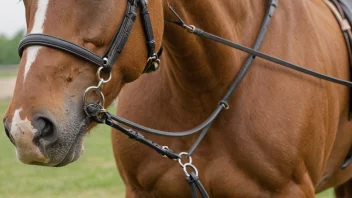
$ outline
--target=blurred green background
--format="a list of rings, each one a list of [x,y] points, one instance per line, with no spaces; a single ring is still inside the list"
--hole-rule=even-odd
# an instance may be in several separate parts
[[[11,37],[6,36],[2,34],[0,34],[0,66],[3,65],[19,64],[19,57],[17,53],[17,49],[19,42],[24,35],[24,30],[19,30],[16,34]]]
[[[96,128],[86,137],[85,142],[86,153],[76,162],[63,168],[53,168],[23,165],[16,159],[15,150],[13,146],[7,138],[2,126],[0,126],[0,198],[35,198],[39,197],[62,198],[94,198],[98,197],[107,198],[117,198],[124,197],[124,186],[122,181],[119,176],[113,156],[110,138],[110,129],[105,126],[100,126]],[[23,31],[20,31],[11,38],[0,35],[0,80],[8,79],[13,81],[16,74],[16,70],[12,65],[16,66],[19,62],[17,51],[17,46],[19,41],[23,35]],[[0,100],[0,118],[2,118],[9,102],[9,99]],[[331,189],[318,195],[317,198],[330,198],[334,197]],[[0,86],[0,90],[4,88]]]

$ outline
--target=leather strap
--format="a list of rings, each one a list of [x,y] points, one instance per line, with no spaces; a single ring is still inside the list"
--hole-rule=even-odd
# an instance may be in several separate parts
[[[191,33],[214,41],[220,43],[247,53],[261,58],[271,62],[275,63],[280,66],[286,67],[290,69],[295,70],[302,73],[324,80],[349,87],[352,87],[352,82],[346,80],[340,79],[316,72],[298,65],[291,63],[275,57],[266,54],[261,52],[233,42],[212,34],[204,31],[201,29],[194,27],[193,31]],[[181,26],[188,29],[191,27],[189,26],[184,24],[185,26],[179,25]]]
[[[137,16],[137,1],[135,0],[128,0],[127,4],[126,13],[124,17],[123,21],[115,35],[113,39],[104,56],[103,57],[108,59],[106,66],[110,71],[121,53],[127,41],[135,20]]]
[[[199,191],[203,198],[209,198],[209,196],[204,187],[201,183],[198,176],[193,172],[191,172],[187,177],[186,179],[189,185],[190,185],[192,196],[194,198],[198,198],[197,190],[198,188],[198,192]]]
[[[144,27],[144,31],[146,39],[146,43],[148,48],[148,60],[145,68],[143,72],[144,73],[148,73],[156,71],[159,67],[159,55],[162,51],[162,47],[158,54],[157,54],[155,50],[155,41],[152,28],[150,17],[146,1],[139,1],[138,5],[139,4],[143,27]]]
[[[147,42],[146,43],[148,47],[148,57],[152,57],[156,55],[155,48],[155,41],[152,28],[150,21],[150,17],[146,1],[139,1],[139,4],[142,21],[143,26],[146,39]]]
[[[49,47],[61,50],[69,53],[81,58],[94,64],[102,67],[104,66],[104,62],[102,58],[87,49],[68,41],[55,37],[49,35],[41,34],[30,34],[26,36],[20,41],[20,42],[18,50],[19,56],[22,57],[24,49],[30,46],[34,46],[37,45]]]
[[[254,50],[258,50],[262,44],[263,42],[269,26],[273,15],[276,9],[278,3],[277,0],[270,0],[266,13],[264,18],[257,38],[253,48]],[[256,56],[249,55],[246,61],[241,68],[235,79],[229,88],[222,100],[224,103],[228,105],[227,102],[233,94],[251,67],[256,57]],[[196,141],[189,150],[188,153],[189,155],[193,155],[192,154],[198,146],[207,133],[210,128],[212,123],[211,123],[206,127],[205,127],[201,133]]]
[[[158,59],[162,51],[162,47],[157,55],[155,51],[155,41],[146,0],[128,0],[126,11],[123,21],[113,38],[103,57],[99,56],[85,48],[82,47],[76,44],[53,36],[42,34],[30,34],[24,37],[20,42],[18,50],[19,56],[21,57],[25,48],[36,45],[44,46],[58,49],[90,62],[100,67],[105,67],[104,71],[110,72],[117,59],[121,53],[129,37],[132,27],[137,16],[137,8],[140,7],[145,35],[147,40],[148,58],[147,64],[144,70],[144,73],[149,73],[158,69],[160,60]]]
[[[90,119],[96,122],[97,123],[103,123],[108,125],[120,131],[131,138],[132,139],[141,143],[153,149],[162,155],[171,159],[176,160],[180,158],[181,157],[177,154],[176,154],[171,150],[168,147],[162,146],[154,142],[147,139],[141,134],[137,132],[130,129],[127,129],[114,122],[113,117],[109,112],[105,111],[102,113],[103,107],[99,104],[95,103],[92,103],[84,105],[83,109],[88,117]]]
[[[352,32],[350,22],[346,17],[344,10],[340,4],[341,3],[336,0],[323,0],[330,9],[335,16],[340,25],[344,38],[345,38],[347,50],[349,58],[349,63],[351,69],[352,67],[352,45],[351,47],[352,41]],[[350,97],[349,116],[349,120],[351,120],[352,118],[352,92],[350,89]]]

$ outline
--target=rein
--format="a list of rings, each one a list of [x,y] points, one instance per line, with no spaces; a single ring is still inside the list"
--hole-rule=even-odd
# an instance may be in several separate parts
[[[126,43],[137,15],[137,8],[140,8],[148,52],[148,58],[146,66],[143,73],[147,73],[155,71],[159,68],[160,62],[159,57],[161,54],[162,48],[157,54],[155,51],[155,42],[146,0],[127,0],[128,2],[124,19],[106,52],[102,57],[76,44],[53,36],[42,34],[30,34],[26,36],[21,40],[18,51],[20,56],[22,56],[24,49],[29,46],[38,45],[45,46],[61,50],[75,56],[90,62],[99,67],[97,73],[98,85],[87,88],[84,94],[84,111],[88,118],[98,123],[104,123],[120,131],[132,139],[137,141],[153,149],[165,157],[178,161],[186,176],[187,181],[190,185],[193,198],[198,197],[198,192],[204,197],[209,197],[205,189],[199,180],[197,168],[192,163],[192,154],[198,146],[209,130],[213,122],[224,109],[229,109],[228,101],[250,68],[255,58],[258,57],[288,68],[328,81],[347,86],[352,88],[352,82],[325,75],[282,60],[258,51],[265,37],[273,15],[278,5],[278,0],[269,0],[269,4],[253,49],[238,44],[209,33],[192,25],[187,25],[169,4],[169,8],[179,20],[175,21],[165,20],[186,29],[190,33],[206,38],[250,54],[224,96],[208,119],[196,127],[190,130],[181,132],[169,132],[148,128],[135,123],[118,116],[112,115],[104,108],[105,100],[102,90],[103,86],[110,81],[112,68],[123,49]],[[188,136],[202,131],[198,138],[188,151],[177,154],[167,147],[158,144],[145,138],[142,134],[131,129],[124,128],[121,124],[137,130],[159,136],[176,137]],[[99,103],[92,103],[88,101],[88,96],[92,91],[100,97]],[[105,79],[101,77],[101,71],[110,73],[109,79]],[[188,160],[188,163],[183,163],[181,159]]]

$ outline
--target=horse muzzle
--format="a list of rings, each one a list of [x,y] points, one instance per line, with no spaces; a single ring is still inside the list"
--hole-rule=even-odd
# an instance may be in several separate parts
[[[22,120],[19,115],[21,110],[15,112],[11,123],[8,118],[4,120],[5,132],[10,141],[14,144],[16,148],[17,158],[22,162],[26,164],[49,166],[64,166],[77,160],[83,152],[83,137],[86,131],[86,122],[80,122],[82,123],[77,125],[80,127],[70,127],[70,125],[65,125],[61,126],[56,123],[54,119],[44,113],[36,113],[31,121],[27,119]]]

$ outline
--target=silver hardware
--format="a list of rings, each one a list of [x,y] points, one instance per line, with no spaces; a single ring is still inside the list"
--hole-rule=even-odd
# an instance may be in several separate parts
[[[103,84],[105,84],[111,80],[112,76],[111,72],[109,73],[109,77],[106,81],[105,79],[101,77],[101,71],[105,68],[103,67],[99,67],[99,69],[97,71],[96,76],[97,74],[97,79],[98,81],[102,81],[103,79]]]
[[[186,152],[182,152],[179,154],[180,158],[179,157],[178,162],[182,167],[186,164],[192,164],[192,157]],[[182,162],[182,156],[186,156],[189,160],[189,162],[184,164]]]
[[[157,56],[156,54],[155,56],[149,57],[147,61],[147,65],[146,68],[150,68],[151,64],[154,68],[152,69],[155,71],[159,68],[160,64],[160,59],[156,58]]]
[[[98,90],[101,92],[103,88],[104,83],[105,84],[103,79],[101,79],[98,83],[97,87],[96,85],[97,89]]]
[[[153,62],[154,68],[155,71],[159,69],[160,64],[160,60],[158,59],[157,59]]]
[[[227,110],[230,108],[229,104],[227,102],[223,101],[221,101],[220,104],[221,105]]]
[[[182,167],[184,172],[187,177],[191,175],[187,172],[187,167],[192,168],[196,175],[197,177],[198,175],[198,171],[196,167],[192,164],[192,157],[186,152],[182,152],[179,154],[180,158],[179,157],[178,162],[181,166]],[[185,156],[189,159],[189,162],[184,164],[182,162],[182,157]]]
[[[196,167],[192,164],[191,163],[187,163],[183,165],[183,170],[185,174],[187,177],[191,175],[187,172],[187,167],[188,167],[192,168],[196,175],[197,177],[198,175],[198,171]]]
[[[195,32],[196,28],[194,25],[188,25],[190,26],[186,25],[184,26],[188,32],[193,33]]]
[[[99,87],[95,86],[90,86],[92,87],[87,88],[84,94],[84,97],[83,98],[84,104],[87,104],[88,99],[88,95],[93,91],[94,91],[94,93],[98,95],[100,99],[99,102],[103,108],[105,104],[105,98]]]
[[[103,60],[103,65],[106,66],[107,66],[109,61],[108,58],[104,57]]]
[[[170,150],[168,146],[162,146],[162,149],[166,151],[166,150]],[[167,156],[166,155],[162,155],[162,157],[166,158]]]
[[[105,108],[104,110],[105,102],[105,98],[103,92],[102,93],[103,86],[111,80],[112,76],[111,71],[109,74],[109,78],[105,80],[102,76],[101,78],[101,73],[104,68],[105,67],[99,67],[96,74],[98,82],[97,86],[92,86],[87,88],[84,93],[83,99],[84,105],[87,105],[88,103],[88,99],[91,92],[94,92],[99,98],[98,104],[101,106],[101,110],[99,111],[99,115],[96,115],[96,118],[102,120],[100,121],[105,121],[101,119],[102,115],[108,111]],[[107,62],[107,58],[104,58],[104,62],[106,60]]]

